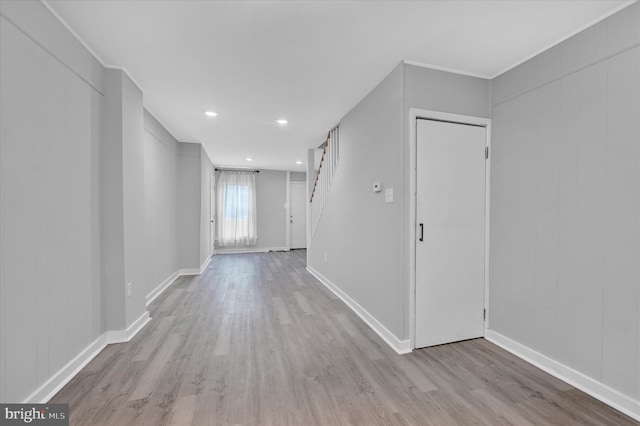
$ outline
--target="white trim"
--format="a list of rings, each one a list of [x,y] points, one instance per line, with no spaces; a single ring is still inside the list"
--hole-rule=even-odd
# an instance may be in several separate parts
[[[406,59],[402,61],[403,64],[408,65],[440,71],[461,75],[467,76],[484,79],[492,79],[487,75],[479,74],[467,71],[445,67]]]
[[[147,306],[151,303],[171,285],[175,282],[175,280],[181,276],[201,275],[205,270],[212,258],[212,256],[208,256],[204,263],[201,266],[199,270],[195,268],[181,269],[177,271],[172,274],[162,283],[146,295],[146,304]]]
[[[200,274],[204,273],[204,272],[211,261],[213,256],[211,255],[209,256],[207,256],[207,257],[200,267]]]
[[[180,275],[178,271],[173,273],[163,282],[147,294],[146,299],[146,307],[151,303],[171,285]]]
[[[168,132],[178,143],[182,143],[182,141],[178,138],[176,136],[148,107],[144,105],[144,97],[143,99],[143,106],[150,115]],[[135,82],[129,74],[127,73],[131,79]],[[139,84],[138,87],[140,87]]]
[[[636,420],[640,421],[640,401],[623,394],[592,378],[519,343],[503,335],[492,330],[486,330],[484,338],[522,359],[561,380],[575,387]]]
[[[406,354],[412,352],[410,339],[400,340],[372,315],[365,309],[333,283],[317,271],[308,265],[306,270],[309,272],[347,305],[398,354]]]
[[[144,91],[141,85],[134,79],[127,69],[121,66],[113,65],[109,65],[104,62],[101,57],[97,55],[95,51],[91,48],[89,46],[66,21],[55,9],[53,6],[51,6],[47,0],[39,0],[48,10],[65,28],[104,68],[115,69],[120,70],[126,74],[143,93]]]
[[[121,66],[111,65],[106,64],[84,40],[72,28],[47,0],[39,0],[48,10],[65,28],[104,68],[116,69],[121,71],[125,73],[136,85],[143,93],[144,91],[141,85],[134,79],[127,69]]]
[[[639,0],[630,0],[609,11],[597,18],[581,26],[575,30],[540,49],[536,51],[532,54],[522,59],[489,77],[484,77],[491,80],[492,80],[501,75],[522,64],[544,52],[561,43],[592,26],[604,20],[625,8],[637,2]]]
[[[125,330],[113,330],[104,332],[100,335],[84,349],[40,386],[23,401],[23,403],[46,403],[62,389],[67,384],[93,359],[109,344],[118,343],[124,343],[130,341],[151,319],[147,310],[134,323]]]
[[[125,343],[130,341],[151,319],[148,311],[146,311],[128,327],[124,330],[110,330],[104,333],[105,335],[106,344]]]
[[[212,256],[208,256],[198,270],[198,268],[191,268],[181,269],[178,271],[178,275],[182,276],[195,275],[200,275],[204,272],[212,258]]]
[[[47,0],[39,0],[43,5],[63,26],[104,68],[120,70],[128,76],[140,90],[144,93],[142,86],[125,67],[114,65],[107,65],[102,59],[72,28]],[[148,107],[143,105],[147,110],[174,138],[177,142],[182,142]]]
[[[487,320],[485,324],[485,332],[488,325],[489,311],[489,235],[490,213],[490,173],[491,147],[491,119],[482,117],[469,116],[415,108],[410,108],[409,113],[410,179],[409,216],[410,232],[408,241],[409,255],[409,334],[410,348],[415,349],[415,336],[416,326],[415,322],[416,306],[415,294],[416,290],[416,254],[415,245],[417,225],[416,221],[417,173],[417,154],[416,149],[417,139],[416,125],[417,119],[431,119],[464,124],[470,124],[486,127],[486,145],[489,149],[489,158],[486,164],[485,179],[486,208],[485,213],[485,278],[484,288],[485,308],[487,312]]]
[[[233,249],[217,249],[215,252],[216,255],[229,254],[258,253],[263,253],[279,251],[290,251],[289,247],[270,247],[266,248],[261,248]]]
[[[23,401],[23,403],[46,403],[68,383],[94,358],[107,346],[104,332],[58,371],[26,398]]]
[[[266,253],[270,251],[269,249],[248,249],[244,250],[240,249],[216,249],[215,251],[215,255],[233,254],[254,253]]]
[[[89,46],[71,27],[61,16],[49,3],[47,0],[39,0],[43,5],[65,28],[95,59],[105,68],[105,63]]]

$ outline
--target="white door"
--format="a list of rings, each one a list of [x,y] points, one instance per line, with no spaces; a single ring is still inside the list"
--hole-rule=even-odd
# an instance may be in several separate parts
[[[483,336],[484,320],[485,208],[485,166],[486,129],[482,127],[439,121],[419,119],[417,123],[416,156],[417,160],[416,229],[416,311],[415,344],[417,348],[453,342]]]
[[[306,182],[291,182],[290,187],[290,249],[302,248],[306,248]]]

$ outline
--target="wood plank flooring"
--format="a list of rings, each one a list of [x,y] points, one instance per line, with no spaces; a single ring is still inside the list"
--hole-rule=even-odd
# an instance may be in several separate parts
[[[424,349],[402,356],[396,354],[344,304],[305,271],[305,251],[284,253],[216,255],[203,276],[180,278],[149,306],[152,320],[130,343],[108,346],[50,401],[70,403],[71,425],[85,425],[471,425],[635,425],[635,421],[482,339]]]

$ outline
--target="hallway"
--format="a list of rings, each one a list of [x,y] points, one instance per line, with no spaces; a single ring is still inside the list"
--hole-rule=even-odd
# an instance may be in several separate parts
[[[484,424],[629,425],[637,423],[589,396],[556,379],[482,339],[424,349],[402,356],[395,354],[372,330],[305,270],[305,251],[223,255],[215,256],[203,275],[180,278],[149,306],[153,320],[129,343],[108,346],[50,401],[70,403],[71,425],[171,425],[243,424],[301,425],[376,424],[408,425]]]

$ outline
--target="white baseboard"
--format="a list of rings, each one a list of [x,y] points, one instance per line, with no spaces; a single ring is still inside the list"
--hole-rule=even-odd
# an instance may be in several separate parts
[[[125,343],[130,341],[151,319],[147,310],[142,315],[131,324],[127,329],[123,330],[112,330],[105,332],[106,344]]]
[[[23,401],[23,403],[46,403],[57,393],[97,355],[106,347],[105,333],[103,333],[44,383]]]
[[[113,330],[104,332],[57,372],[25,399],[22,403],[46,403],[68,383],[94,358],[109,344],[127,342],[141,330],[151,319],[148,312],[145,312],[129,327],[125,330]]]
[[[157,286],[157,287],[147,294],[146,299],[146,304],[147,306],[155,300],[165,290],[180,276],[179,271],[176,271],[167,278],[164,282]]]
[[[395,351],[399,354],[406,354],[412,351],[409,339],[404,340],[400,340],[372,315],[365,309],[333,283],[317,271],[308,266],[307,270],[347,305]]]
[[[265,253],[273,251],[287,251],[291,250],[287,247],[269,247],[267,248],[253,248],[239,249],[235,248],[229,249],[216,249],[214,253],[217,254],[228,254],[251,253]]]
[[[129,342],[151,319],[148,311],[146,311],[125,330],[110,330],[104,332],[70,361],[24,400],[23,403],[46,403],[58,392],[96,356],[109,344],[122,343]],[[199,269],[185,269],[175,272],[146,296],[146,301],[148,305],[173,283],[181,275],[199,275],[204,271],[212,258],[208,257]]]
[[[519,343],[503,335],[492,330],[485,330],[485,339],[491,342],[561,380],[575,387],[636,420],[640,421],[640,401],[625,395],[592,378]]]
[[[181,269],[178,271],[178,275],[182,276],[195,275],[201,275],[204,271],[208,265],[212,258],[212,256],[208,256],[198,270],[198,268],[193,268]]]
[[[147,306],[151,303],[171,285],[175,282],[175,280],[181,276],[201,275],[209,264],[212,258],[211,256],[208,256],[199,269],[193,268],[185,269],[181,269],[177,271],[172,274],[162,283],[146,295],[146,304]]]
[[[211,261],[212,260],[212,256],[208,256],[205,260],[200,267],[199,273],[201,274],[204,272]]]

